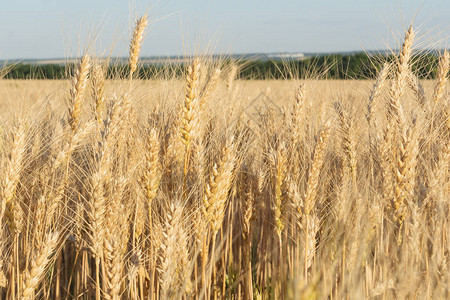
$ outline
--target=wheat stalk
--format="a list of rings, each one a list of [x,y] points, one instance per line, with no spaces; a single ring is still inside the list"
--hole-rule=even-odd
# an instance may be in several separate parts
[[[63,174],[64,170],[62,169],[69,164],[69,160],[76,149],[85,138],[90,134],[93,127],[94,123],[88,123],[81,128],[80,128],[72,135],[70,140],[64,143],[62,147],[59,151],[55,158],[51,163],[50,168],[50,172],[54,174]],[[45,197],[46,201],[45,205],[46,209],[45,218],[41,232],[45,232],[45,228],[49,226],[53,221],[54,216],[56,213],[63,199],[66,186],[65,180],[60,180],[56,185],[52,191]]]
[[[255,218],[254,214],[256,209],[255,204],[254,190],[255,186],[255,177],[250,174],[250,169],[245,166],[242,170],[242,174],[240,182],[240,191],[242,202],[242,234],[245,244],[243,251],[243,263],[245,275],[244,284],[244,297],[251,298],[253,295],[252,264],[251,258],[252,240],[252,222]]]

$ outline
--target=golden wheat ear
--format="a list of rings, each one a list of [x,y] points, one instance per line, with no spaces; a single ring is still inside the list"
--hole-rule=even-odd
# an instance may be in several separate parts
[[[140,53],[145,30],[148,24],[148,19],[146,14],[144,16],[138,19],[135,26],[130,44],[129,55],[129,67],[130,69],[129,74],[129,78],[132,79],[134,73],[137,69],[137,65],[139,58]]]
[[[89,55],[84,55],[81,60],[75,72],[72,82],[70,91],[69,106],[69,111],[68,122],[73,132],[77,131],[80,121],[82,104],[83,102],[87,84],[90,67],[90,59]]]
[[[406,33],[403,45],[398,58],[396,67],[395,76],[392,82],[390,90],[389,107],[389,112],[388,116],[389,120],[392,117],[398,125],[404,117],[402,107],[400,100],[404,93],[405,87],[406,85],[410,67],[409,64],[412,54],[412,46],[414,41],[415,35],[415,31],[411,25]]]
[[[408,72],[407,81],[410,88],[416,96],[416,100],[421,107],[424,107],[427,102],[427,99],[424,88],[421,82],[418,77],[412,72],[411,68]]]
[[[92,88],[92,96],[95,102],[95,107],[94,114],[95,112],[95,117],[100,127],[102,126],[105,107],[105,82],[106,80],[105,73],[102,66],[97,63],[95,63],[92,68],[91,72]]]
[[[170,203],[165,210],[165,219],[162,226],[164,240],[161,246],[161,250],[158,256],[158,270],[162,276],[159,277],[161,289],[161,295],[163,299],[177,299],[182,296],[185,292],[190,273],[189,260],[189,255],[188,239],[189,235],[184,226],[185,221],[184,208],[181,204],[176,201],[174,203]]]
[[[54,252],[58,242],[59,234],[57,233],[47,233],[41,247],[33,255],[33,257],[30,263],[30,268],[24,272],[23,276],[24,278],[24,283],[22,288],[21,299],[28,300],[35,299],[35,291],[40,282],[45,274],[45,271],[50,261],[52,253]]]
[[[319,181],[319,177],[325,158],[325,153],[327,142],[329,135],[329,124],[325,124],[321,130],[319,134],[317,143],[315,149],[310,171],[308,177],[307,183],[306,192],[304,196],[304,215],[309,215],[316,205],[315,201],[318,191]]]
[[[348,172],[350,176],[352,183],[352,187],[355,188],[356,187],[357,167],[357,154],[356,147],[357,143],[356,138],[356,133],[353,118],[340,102],[335,102],[334,105],[335,111],[337,112],[339,119],[340,130],[342,135],[342,148],[346,158],[345,163],[344,172]]]
[[[301,84],[298,88],[295,97],[295,101],[293,105],[292,114],[292,147],[300,143],[303,137],[304,123],[305,118],[304,113],[305,109],[304,108],[307,98],[308,88],[306,84]]]
[[[206,102],[209,97],[216,87],[218,83],[221,74],[221,70],[220,68],[216,68],[209,76],[209,77],[200,95],[201,102],[200,106],[203,107],[205,102]]]
[[[275,228],[276,232],[279,238],[285,226],[284,218],[287,206],[286,199],[286,187],[287,165],[286,148],[283,142],[277,146],[278,150],[274,150],[273,157],[273,164],[272,168],[273,178],[272,178],[274,194],[273,197],[272,209],[274,214]]]
[[[184,161],[184,175],[185,177],[188,171],[191,153],[193,147],[192,143],[198,140],[200,133],[199,129],[200,115],[199,90],[198,92],[200,75],[201,63],[197,57],[188,68],[186,76],[186,92],[184,106],[181,112],[179,121],[180,127],[179,126],[181,141],[183,142],[185,150]]]
[[[411,198],[414,191],[415,179],[416,163],[417,165],[418,145],[417,130],[414,126],[408,129],[404,129],[400,136],[399,151],[396,163],[394,193],[393,209],[394,219],[400,229],[408,213],[408,208],[407,203]]]
[[[0,222],[3,216],[6,218],[6,222],[10,231],[15,234],[20,233],[23,222],[22,210],[15,196],[17,187],[18,187],[21,171],[23,167],[23,162],[26,152],[26,123],[20,120],[19,124],[14,127],[12,134],[12,148],[7,157],[6,168],[5,173],[2,175],[0,189],[1,208],[0,215]]]
[[[376,81],[373,87],[370,95],[368,104],[367,109],[367,113],[366,118],[370,125],[375,116],[375,111],[377,103],[377,101],[381,94],[383,87],[384,86],[389,74],[391,66],[389,63],[385,62],[382,67],[377,76]]]
[[[434,104],[438,103],[440,99],[442,99],[444,93],[445,87],[447,81],[447,77],[449,70],[450,54],[446,49],[443,54],[440,58],[437,71],[437,79],[434,91],[433,98],[433,102]]]
[[[162,166],[160,160],[159,154],[160,148],[160,144],[158,134],[155,128],[152,128],[146,138],[145,145],[145,152],[144,157],[145,159],[143,163],[141,172],[140,183],[145,195],[149,226],[151,226],[152,206],[152,201],[156,198],[160,184],[161,179],[162,175]]]

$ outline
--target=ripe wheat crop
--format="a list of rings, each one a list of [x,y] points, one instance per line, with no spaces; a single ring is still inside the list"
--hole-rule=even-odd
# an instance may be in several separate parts
[[[446,50],[441,56],[436,70],[437,80],[422,81],[411,70],[415,33],[413,26],[408,29],[395,62],[381,62],[376,81],[326,81],[319,78],[278,81],[243,81],[238,78],[241,66],[203,56],[193,57],[184,74],[185,79],[161,77],[147,81],[136,78],[140,50],[148,22],[145,16],[137,20],[131,42],[126,76],[106,80],[106,63],[91,53],[84,55],[69,81],[0,81],[2,120],[0,128],[0,294],[3,299],[403,299],[445,299],[450,297],[449,245],[450,155],[450,96],[447,85],[449,55]]]

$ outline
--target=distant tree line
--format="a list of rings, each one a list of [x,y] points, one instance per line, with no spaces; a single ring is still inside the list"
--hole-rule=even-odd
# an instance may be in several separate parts
[[[339,79],[373,79],[383,63],[387,60],[391,62],[395,60],[395,56],[375,55],[369,55],[365,53],[343,55],[339,54],[310,57],[300,60],[240,60],[241,67],[238,75],[239,79],[254,79],[258,80],[271,79],[314,78]],[[76,67],[72,64],[62,65],[50,64],[38,65],[22,64],[9,65],[9,71],[4,78],[11,79],[62,79],[69,78]],[[182,77],[184,73],[184,66],[180,64],[166,65],[155,64],[141,66],[136,74],[137,78],[145,79]],[[421,54],[413,57],[412,70],[420,79],[435,79],[438,57],[432,54]],[[110,65],[107,71],[108,78],[126,77],[129,68],[125,65]],[[228,60],[224,64],[230,64],[234,61]]]
[[[387,61],[390,62],[395,62],[395,56],[375,55],[368,55],[364,52],[350,55],[340,55],[342,54],[313,57],[295,61],[291,60],[284,61],[280,60],[249,62],[247,66],[242,69],[239,76],[244,79],[274,79],[311,78],[342,79],[373,79],[381,68],[382,64]],[[421,79],[430,79],[435,78],[438,60],[437,56],[429,54],[430,55],[417,55],[413,57],[412,71]]]
[[[19,63],[19,64],[10,65],[8,73],[6,74],[4,78],[9,79],[61,79],[66,78],[66,66],[62,65],[47,64],[43,65],[39,65],[23,64]]]

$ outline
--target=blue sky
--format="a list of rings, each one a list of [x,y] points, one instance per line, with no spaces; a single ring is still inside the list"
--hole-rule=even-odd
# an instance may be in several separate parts
[[[414,18],[414,23],[419,30],[419,45],[438,42],[440,46],[447,46],[449,41],[450,23],[450,0],[274,0],[270,1],[230,0],[189,0],[151,0],[90,0],[1,0],[0,25],[0,59],[35,58],[59,58],[76,56],[89,46],[95,45],[95,53],[126,56],[130,30],[135,17],[148,12],[150,17],[150,26],[143,46],[142,55],[181,55],[195,51],[207,49],[222,53],[281,52],[322,52],[379,49],[396,46],[395,35],[402,36],[402,31]]]

